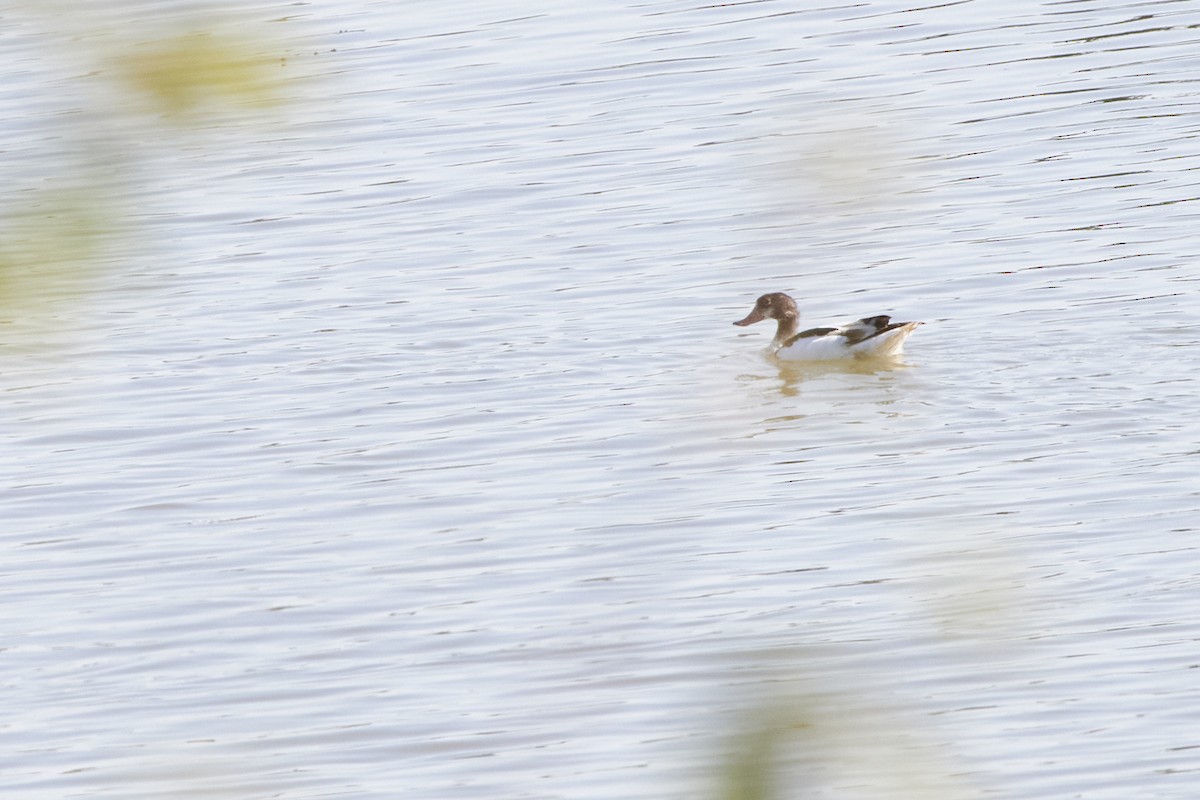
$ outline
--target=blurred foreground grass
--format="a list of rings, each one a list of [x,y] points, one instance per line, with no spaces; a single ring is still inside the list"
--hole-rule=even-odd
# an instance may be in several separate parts
[[[252,42],[231,32],[219,30],[188,30],[164,35],[161,39],[147,43],[131,52],[114,57],[118,72],[132,90],[149,101],[150,108],[173,120],[178,120],[205,107],[274,106],[281,102],[279,67],[283,60],[280,56],[265,52]]]
[[[1021,657],[1046,601],[1024,582],[1022,564],[989,526],[931,526],[911,533],[898,566],[909,577],[893,600],[909,609],[906,621],[879,636],[911,654],[879,657],[877,640],[862,650],[853,642],[809,645],[768,655],[767,675],[755,683],[755,696],[739,700],[718,763],[712,797],[716,800],[778,800],[813,797],[865,800],[964,800],[986,793],[968,775],[978,775],[978,766],[955,750],[953,737],[933,723],[944,709],[913,688],[909,676],[895,672],[912,663],[911,651],[953,673],[974,674]],[[748,663],[759,670],[765,654],[755,654]],[[908,638],[896,638],[909,624]]]
[[[90,276],[90,263],[103,248],[104,241],[119,228],[109,201],[96,202],[96,190],[92,185],[82,184],[74,187],[25,193],[20,198],[22,205],[9,211],[0,242],[0,305],[5,315],[35,313],[46,304],[70,295],[87,283]]]
[[[855,686],[843,677],[827,683],[795,694],[779,693],[752,703],[729,740],[724,762],[717,773],[716,800],[781,800],[806,797],[851,798],[859,800],[963,800],[976,794],[956,776],[963,768],[955,768],[911,713],[884,703],[876,687]]]
[[[0,208],[0,324],[25,326],[46,335],[57,324],[54,309],[85,294],[101,276],[101,265],[117,262],[139,244],[121,195],[135,203],[145,189],[135,184],[141,143],[179,134],[184,129],[259,122],[258,110],[285,104],[282,45],[265,34],[253,37],[254,26],[234,24],[215,11],[172,25],[87,25],[89,12],[51,7],[40,13],[28,10],[27,33],[58,40],[62,50],[40,48],[38,63],[46,67],[39,90],[53,96],[70,98],[68,107],[29,116],[25,121],[47,142],[69,141],[60,159],[47,155],[40,173],[7,181],[6,201]],[[57,51],[68,62],[68,77],[57,77],[48,62]],[[114,186],[115,174],[131,185]],[[21,126],[10,126],[6,136],[14,136]]]

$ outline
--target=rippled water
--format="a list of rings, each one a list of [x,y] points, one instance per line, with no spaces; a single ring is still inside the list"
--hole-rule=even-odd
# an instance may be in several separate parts
[[[10,707],[1,727],[6,798],[715,797],[732,736],[783,707],[782,796],[1192,798],[1200,791],[1196,603],[1200,599],[1196,305],[1199,11],[1182,2],[943,4],[471,4],[471,11],[377,3],[259,6],[244,12],[276,37],[291,102],[262,116],[217,111],[177,127],[110,110],[65,19],[15,16],[0,29],[12,53],[1,97],[9,210],[94,140],[126,154],[107,165],[123,229],[90,292],[68,303],[11,309],[0,346],[6,515],[0,675]],[[763,354],[770,330],[731,327],[762,291],[792,292],[810,324],[880,313],[925,321],[899,364],[779,365]]]

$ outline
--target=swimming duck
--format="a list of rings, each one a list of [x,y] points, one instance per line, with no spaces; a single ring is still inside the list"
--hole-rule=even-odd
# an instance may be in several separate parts
[[[829,360],[851,358],[889,357],[901,353],[906,339],[922,322],[892,323],[886,314],[864,318],[838,327],[819,327],[797,332],[800,316],[795,300],[786,294],[777,292],[760,296],[751,312],[743,319],[732,323],[738,326],[747,326],[769,318],[777,320],[777,329],[770,351],[779,358],[787,360]]]

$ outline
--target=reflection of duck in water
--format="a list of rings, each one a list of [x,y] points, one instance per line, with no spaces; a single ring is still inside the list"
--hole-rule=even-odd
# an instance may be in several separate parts
[[[732,324],[739,326],[747,326],[769,318],[777,320],[777,329],[770,351],[781,359],[798,361],[882,357],[894,356],[902,352],[904,341],[922,322],[891,323],[889,316],[881,315],[865,318],[837,327],[822,327],[798,331],[800,314],[794,300],[786,294],[777,292],[760,296],[752,311],[743,319]]]

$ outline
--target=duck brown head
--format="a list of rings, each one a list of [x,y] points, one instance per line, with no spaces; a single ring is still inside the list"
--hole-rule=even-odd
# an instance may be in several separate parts
[[[779,292],[763,294],[757,300],[754,307],[746,317],[732,324],[744,327],[768,319],[775,319],[778,323],[776,334],[774,338],[775,342],[781,342],[791,337],[798,327],[800,315],[795,301],[789,295]]]

